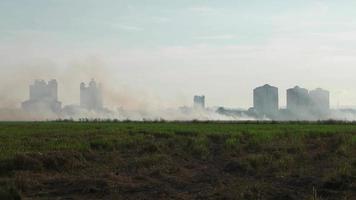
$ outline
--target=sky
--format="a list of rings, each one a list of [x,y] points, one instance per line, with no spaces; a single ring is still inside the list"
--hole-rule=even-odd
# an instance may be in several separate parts
[[[20,103],[28,98],[28,85],[35,79],[57,79],[59,83],[59,97],[63,104],[79,104],[79,83],[93,78],[102,83],[106,91],[104,100],[108,106],[117,107],[174,107],[192,104],[193,94],[205,94],[207,106],[224,106],[238,108],[247,108],[252,106],[252,88],[268,83],[279,88],[281,107],[285,106],[285,90],[296,85],[310,89],[321,87],[331,92],[331,103],[333,107],[356,105],[356,1],[348,0],[276,0],[272,1],[256,0],[108,0],[0,0],[0,107],[20,106]]]

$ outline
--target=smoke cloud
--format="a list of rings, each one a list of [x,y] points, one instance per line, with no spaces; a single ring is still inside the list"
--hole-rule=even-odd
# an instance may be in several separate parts
[[[251,118],[245,117],[236,117],[226,116],[216,113],[215,110],[195,110],[191,109],[187,112],[180,111],[179,106],[187,105],[190,106],[191,102],[182,101],[168,102],[161,99],[159,95],[151,91],[148,91],[143,88],[137,87],[120,82],[120,76],[125,76],[113,73],[113,70],[102,60],[96,57],[89,57],[83,60],[72,60],[64,66],[55,62],[47,60],[34,60],[30,63],[18,64],[5,68],[4,72],[0,76],[1,80],[0,89],[0,121],[52,120],[60,118],[69,118],[73,119],[86,118],[92,119],[97,118],[106,118],[122,120],[194,120],[246,120]],[[27,113],[21,109],[21,103],[29,98],[29,86],[35,79],[42,79],[46,81],[55,78],[58,82],[58,100],[61,101],[64,108],[68,105],[69,111],[56,114],[44,110],[36,113]],[[106,110],[102,112],[88,111],[73,105],[79,105],[79,84],[82,82],[87,82],[94,79],[102,85],[103,99]],[[185,99],[192,99],[192,97],[186,97]]]
[[[188,95],[184,94],[180,91],[173,91],[162,94],[153,87],[146,87],[139,81],[140,76],[136,76],[138,84],[128,83],[126,75],[122,69],[129,69],[129,67],[121,66],[121,70],[116,70],[116,64],[108,59],[103,59],[99,56],[78,56],[76,59],[76,55],[55,60],[46,59],[50,56],[34,59],[32,55],[27,59],[22,59],[18,61],[8,59],[9,63],[1,62],[2,73],[0,75],[1,82],[0,87],[0,120],[10,121],[19,120],[51,120],[61,118],[71,118],[75,119],[84,118],[107,118],[123,120],[129,119],[132,120],[203,120],[252,120],[261,119],[251,115],[238,114],[228,115],[218,112],[213,108],[205,110],[198,110],[190,109],[188,112],[178,107],[184,106],[191,107],[194,94]],[[34,114],[30,114],[21,110],[21,102],[27,100],[29,95],[29,86],[36,79],[42,79],[46,80],[55,79],[58,81],[58,96],[63,106],[69,105],[69,109],[63,112],[58,115],[44,111]],[[106,112],[94,112],[85,110],[74,106],[79,104],[79,86],[81,82],[88,82],[93,78],[101,84],[103,92],[103,99]],[[351,110],[334,110],[328,118],[340,120],[356,120],[356,113]],[[315,120],[318,119],[308,113],[300,113],[302,117],[296,118],[300,120]],[[125,59],[117,63],[125,64]],[[282,120],[289,119],[282,117],[277,120]],[[177,93],[177,96],[171,96],[172,93]],[[160,71],[155,71],[153,73],[160,74]],[[141,78],[145,78],[144,74],[141,74]],[[160,84],[160,80],[156,80],[157,84]],[[228,94],[224,96],[229,100]],[[269,118],[261,118],[265,121]],[[167,99],[167,95],[172,97]],[[127,62],[128,65],[133,63]],[[130,79],[134,78],[130,75]],[[169,85],[165,86],[169,89]]]

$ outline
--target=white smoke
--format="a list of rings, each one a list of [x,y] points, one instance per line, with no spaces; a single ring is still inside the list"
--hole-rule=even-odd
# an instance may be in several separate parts
[[[228,116],[217,113],[214,109],[204,109],[198,110],[187,107],[185,110],[179,109],[180,106],[193,103],[193,96],[185,97],[188,101],[178,99],[172,102],[165,101],[157,94],[144,88],[126,85],[120,81],[120,75],[114,74],[111,69],[100,59],[93,57],[82,60],[74,60],[65,66],[46,60],[35,61],[18,65],[9,68],[0,75],[3,84],[0,85],[0,121],[36,121],[43,120],[72,119],[77,120],[85,118],[88,119],[106,119],[129,120],[166,120],[170,121],[177,120],[253,120],[253,118],[245,116]],[[30,113],[26,112],[21,109],[21,103],[29,98],[29,86],[36,79],[42,79],[46,81],[52,79],[57,79],[59,89],[58,100],[62,102],[63,108],[61,113],[53,113],[44,109],[34,113]],[[94,77],[102,85],[105,110],[97,111],[89,111],[84,109],[79,106],[79,84],[83,81],[87,82]]]
[[[8,66],[0,75],[1,82],[0,87],[0,121],[7,121],[47,120],[64,119],[73,119],[78,120],[83,118],[94,119],[139,120],[137,121],[150,120],[169,120],[167,121],[180,120],[184,121],[191,120],[218,120],[227,121],[250,120],[256,120],[256,118],[244,114],[234,115],[226,115],[218,113],[215,109],[208,109],[198,110],[188,107],[180,110],[181,105],[191,105],[193,100],[193,94],[182,98],[178,98],[174,101],[168,101],[152,90],[134,85],[127,85],[120,79],[126,75],[113,73],[112,68],[107,66],[102,60],[95,57],[91,57],[81,60],[73,60],[66,64],[61,64],[47,60],[39,60],[27,63]],[[27,113],[21,110],[20,106],[22,102],[28,99],[29,85],[36,79],[57,79],[59,87],[59,101],[62,101],[63,109],[62,113],[56,114],[44,110],[36,113]],[[88,82],[91,78],[95,78],[98,82],[102,84],[105,109],[99,112],[89,111],[83,109],[79,107],[79,84],[83,81]],[[356,121],[356,113],[351,110],[331,110],[330,119]]]

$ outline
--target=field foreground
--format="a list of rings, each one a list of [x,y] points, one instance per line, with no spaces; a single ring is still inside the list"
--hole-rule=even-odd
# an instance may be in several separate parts
[[[336,123],[189,123],[152,123],[126,122],[118,123],[28,122],[4,123],[0,124],[0,199],[247,199],[284,199],[356,199],[356,124]]]

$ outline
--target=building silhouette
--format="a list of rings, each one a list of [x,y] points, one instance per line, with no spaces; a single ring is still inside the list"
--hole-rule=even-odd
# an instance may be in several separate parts
[[[311,91],[310,90],[309,96],[310,94],[311,104],[311,111],[317,115],[318,117],[322,117],[327,115],[329,113],[330,109],[330,92],[326,90],[319,88],[316,89]]]
[[[259,87],[255,88],[253,92],[253,99],[254,109],[257,114],[261,116],[273,117],[277,115],[279,110],[278,89],[277,87],[271,86],[267,84],[266,85]]]
[[[204,109],[205,107],[205,97],[204,95],[200,96],[195,95],[193,101],[194,99],[194,108],[197,109]]]
[[[86,84],[82,82],[80,85],[80,106],[85,109],[88,110],[98,111],[103,109],[102,94],[101,86],[99,85],[92,79],[89,83],[87,87]]]
[[[309,110],[310,106],[310,99],[309,92],[308,90],[304,88],[300,88],[299,86],[295,86],[294,88],[291,88],[287,90],[287,108],[290,112],[295,113],[302,112],[306,112]]]
[[[29,86],[29,100],[23,102],[21,106],[23,110],[30,112],[46,112],[59,113],[61,110],[61,102],[58,101],[58,86],[57,82],[55,79],[51,80],[47,83],[46,81],[42,80],[35,80],[33,84]]]

